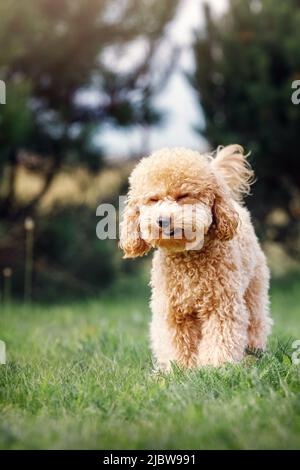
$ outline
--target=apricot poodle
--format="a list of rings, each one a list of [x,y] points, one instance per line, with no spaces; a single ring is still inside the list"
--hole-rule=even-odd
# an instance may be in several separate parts
[[[214,155],[203,155],[183,148],[163,149],[140,161],[131,174],[129,192],[121,226],[120,243],[125,258],[132,258],[144,255],[152,248],[156,249],[153,260],[151,281],[152,298],[151,344],[158,368],[169,370],[173,361],[183,367],[211,365],[218,366],[227,362],[236,362],[242,359],[247,348],[264,350],[272,322],[269,313],[268,289],[269,285],[269,272],[264,255],[255,234],[248,210],[242,204],[242,195],[248,194],[253,174],[240,145],[231,145],[223,148],[219,147]]]

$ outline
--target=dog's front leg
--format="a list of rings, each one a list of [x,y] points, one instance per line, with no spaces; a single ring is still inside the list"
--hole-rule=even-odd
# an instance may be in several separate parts
[[[247,338],[248,316],[242,298],[240,301],[235,294],[223,292],[216,308],[204,321],[202,325],[202,335],[198,346],[197,361],[198,366],[210,365],[217,366],[229,362],[237,362],[241,360],[244,354],[245,349],[247,345]]]
[[[198,346],[201,335],[201,325],[202,321],[197,311],[190,309],[187,311],[181,308],[177,308],[173,306],[169,311],[167,320],[168,328],[171,333],[173,347],[175,353],[174,360],[180,367],[193,367],[197,365],[197,354]]]
[[[196,312],[187,312],[183,313],[183,311],[170,306],[166,304],[166,308],[162,311],[153,308],[153,315],[150,328],[151,344],[157,366],[160,370],[169,371],[171,370],[173,362],[183,367],[192,367],[197,365],[197,349],[201,332],[201,321]],[[154,301],[151,306],[154,307]]]

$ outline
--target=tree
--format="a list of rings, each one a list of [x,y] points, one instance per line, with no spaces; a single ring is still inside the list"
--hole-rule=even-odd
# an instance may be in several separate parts
[[[251,160],[258,179],[253,191],[256,197],[249,199],[249,205],[262,226],[269,226],[268,234],[275,240],[284,241],[292,254],[299,254],[299,229],[300,206],[299,202],[300,186],[300,160],[298,154],[300,123],[300,107],[292,104],[292,82],[300,78],[300,5],[298,0],[286,0],[282,2],[271,0],[230,0],[227,12],[220,18],[213,18],[207,4],[205,8],[205,30],[198,33],[195,39],[194,52],[196,66],[190,80],[197,92],[199,101],[205,115],[205,126],[196,129],[207,138],[213,148],[220,144],[239,143],[252,153]],[[272,216],[275,209],[281,209],[285,215],[284,223],[275,225]]]
[[[119,126],[150,125],[157,123],[161,114],[152,106],[152,97],[165,81],[174,53],[171,48],[167,48],[167,57],[158,74],[153,73],[157,49],[165,40],[164,29],[173,16],[179,1],[141,0],[28,0],[22,3],[18,0],[3,0],[0,5],[0,42],[3,46],[0,58],[0,77],[7,84],[7,104],[0,107],[0,173],[6,172],[5,185],[1,192],[0,209],[1,216],[11,219],[20,219],[33,210],[49,188],[62,163],[66,161],[74,163],[82,162],[94,170],[101,163],[100,150],[93,143],[93,137],[103,123],[111,121]],[[44,179],[43,187],[33,200],[21,207],[15,196],[16,168],[21,156],[35,154],[45,158],[37,165]],[[116,71],[113,63],[107,59],[108,53],[117,50],[121,55],[138,40],[143,42],[142,53],[134,66],[124,71]],[[92,92],[93,100],[90,105],[82,97],[86,91]]]

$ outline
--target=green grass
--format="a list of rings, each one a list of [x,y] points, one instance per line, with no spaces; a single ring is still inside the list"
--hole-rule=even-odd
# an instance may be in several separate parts
[[[153,375],[151,357],[148,344],[148,325],[150,314],[147,304],[148,291],[136,287],[136,292],[115,291],[101,299],[48,306],[36,305],[30,306],[14,305],[8,306],[0,311],[0,338],[7,343],[8,363],[0,367],[0,448],[24,449],[41,448],[231,448],[300,448],[300,366],[293,365],[290,359],[292,339],[300,338],[300,303],[299,274],[282,280],[274,281],[272,289],[272,310],[276,322],[268,351],[260,360],[249,356],[239,365],[185,372],[175,368],[172,374]]]

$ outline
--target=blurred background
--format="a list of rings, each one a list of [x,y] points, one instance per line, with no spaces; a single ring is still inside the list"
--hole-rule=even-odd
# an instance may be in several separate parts
[[[162,146],[186,146],[203,152],[230,143],[239,143],[251,152],[250,161],[256,173],[257,181],[247,202],[274,275],[279,276],[298,269],[300,258],[300,161],[299,156],[300,106],[292,102],[292,82],[300,79],[300,0],[59,0],[0,0],[0,78],[6,85],[6,104],[0,104],[0,251],[1,295],[4,300],[11,297],[50,301],[60,298],[96,295],[129,279],[136,279],[149,259],[125,262],[114,240],[99,241],[96,236],[96,207],[103,202],[118,204],[119,195],[126,194],[128,175],[139,158]]]

